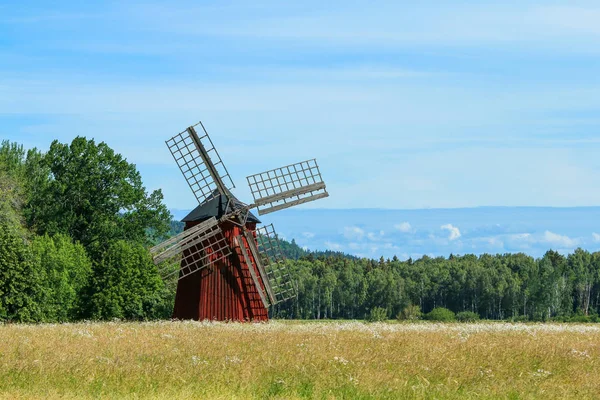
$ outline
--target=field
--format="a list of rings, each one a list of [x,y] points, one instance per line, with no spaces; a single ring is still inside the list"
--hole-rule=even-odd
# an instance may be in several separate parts
[[[600,397],[600,327],[592,325],[522,324],[491,323],[469,324],[420,324],[340,322],[276,322],[257,324],[171,322],[151,323],[101,323],[53,325],[0,325],[0,398],[159,398],[172,399],[205,398],[364,398],[433,398],[437,399],[502,398],[584,399]]]

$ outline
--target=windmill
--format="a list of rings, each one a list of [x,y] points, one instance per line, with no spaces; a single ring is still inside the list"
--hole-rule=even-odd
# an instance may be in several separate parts
[[[317,164],[314,159],[274,169],[246,177],[253,197],[253,203],[245,205],[230,193],[235,185],[201,121],[166,141],[168,148],[200,205],[183,219],[185,228],[183,232],[150,249],[154,261],[159,267],[163,279],[176,281],[177,287],[173,318],[203,320],[261,321],[268,320],[268,309],[276,304],[294,298],[297,294],[282,253],[280,243],[272,224],[256,228],[260,221],[250,210],[256,208],[260,216],[297,205],[323,198],[328,195]]]

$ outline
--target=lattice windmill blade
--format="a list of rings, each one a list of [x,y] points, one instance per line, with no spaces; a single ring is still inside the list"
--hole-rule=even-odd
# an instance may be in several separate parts
[[[262,215],[329,196],[326,190],[326,186],[322,179],[316,160],[312,159],[250,176],[247,178],[259,215]]]
[[[248,247],[253,258],[254,264],[259,272],[260,278],[263,284],[266,291],[271,304],[277,304],[277,299],[273,290],[264,264],[254,235],[252,232],[246,230],[244,233]]]
[[[265,308],[268,308],[270,304],[260,283],[259,278],[253,266],[254,265],[257,267],[266,292],[272,303],[273,299],[268,284],[262,277],[262,267],[260,262],[253,263],[246,249],[246,243],[248,243],[252,254],[253,253],[251,245],[254,241],[253,240],[245,242],[241,235],[239,235],[234,238],[234,242],[237,250],[241,253],[241,257],[247,266],[254,284],[255,288],[258,293]],[[258,259],[254,258],[254,262]]]
[[[190,127],[167,141],[166,144],[199,203],[209,200],[220,194],[228,197],[229,191],[235,187],[228,172],[208,134],[202,123],[200,123]],[[199,125],[202,129],[201,135],[197,133],[195,127]]]
[[[291,275],[283,254],[279,240],[272,224],[269,224],[257,229],[258,248],[261,261],[264,266],[270,286],[275,298],[275,304],[295,297],[297,294],[291,278]]]
[[[179,279],[186,277],[210,265],[218,262],[231,255],[231,250],[215,217],[209,219],[185,231],[150,249],[155,264],[160,265],[165,265],[159,271],[164,280],[179,272]],[[174,263],[178,264],[180,268],[173,268]]]

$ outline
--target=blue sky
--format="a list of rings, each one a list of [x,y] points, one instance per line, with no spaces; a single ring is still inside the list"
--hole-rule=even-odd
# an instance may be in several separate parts
[[[45,149],[53,139],[68,141],[80,134],[106,142],[138,166],[149,189],[162,188],[171,209],[191,209],[196,203],[165,147],[164,140],[202,119],[237,185],[236,194],[243,200],[251,199],[244,180],[247,175],[316,156],[332,196],[302,207],[415,209],[490,206],[591,206],[600,204],[600,28],[600,3],[590,1],[418,2],[318,1],[292,2],[97,2],[0,2],[0,137]]]
[[[432,256],[447,256],[451,253],[455,254],[510,253],[523,252],[539,258],[550,249],[566,254],[579,247],[592,251],[600,251],[600,207],[553,208],[535,207],[480,207],[475,208],[401,210],[379,209],[341,209],[337,210],[291,209],[268,215],[263,219],[274,223],[280,235],[289,240],[293,237],[299,245],[311,249],[325,249],[336,250],[368,258],[391,257],[395,255],[402,259],[418,258],[425,254]]]

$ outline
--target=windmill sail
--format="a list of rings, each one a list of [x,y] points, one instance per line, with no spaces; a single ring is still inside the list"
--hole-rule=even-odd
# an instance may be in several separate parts
[[[179,272],[179,279],[186,277],[210,265],[218,262],[231,255],[231,250],[220,228],[216,219],[213,217],[185,231],[150,249],[155,265],[164,265],[160,272],[164,280]],[[179,268],[173,268],[174,264],[178,264]]]
[[[253,266],[252,260],[250,258],[246,249],[244,242],[241,235],[234,237],[234,242],[241,254],[247,266],[249,271],[255,287],[262,301],[265,308],[269,308],[269,302],[266,297],[261,285],[259,279]],[[258,268],[258,263],[256,265]]]
[[[322,179],[316,159],[310,160],[286,166],[246,177],[260,215],[266,214],[329,196],[326,190],[326,186]]]
[[[257,228],[258,249],[260,256],[261,262],[264,266],[268,281],[275,298],[274,304],[296,297],[297,294],[292,281],[289,269],[285,261],[279,240],[272,224]]]
[[[235,187],[228,172],[203,125],[200,121],[197,125],[190,127],[167,141],[165,141],[171,153],[199,203],[209,200],[220,194],[227,196],[229,191]],[[197,134],[195,127],[199,125],[202,129],[202,134]]]
[[[259,272],[261,280],[269,297],[271,304],[276,304],[277,300],[275,295],[272,289],[271,284],[260,254],[254,235],[250,231],[245,231],[244,234],[247,243],[253,258],[255,262],[256,267]]]

